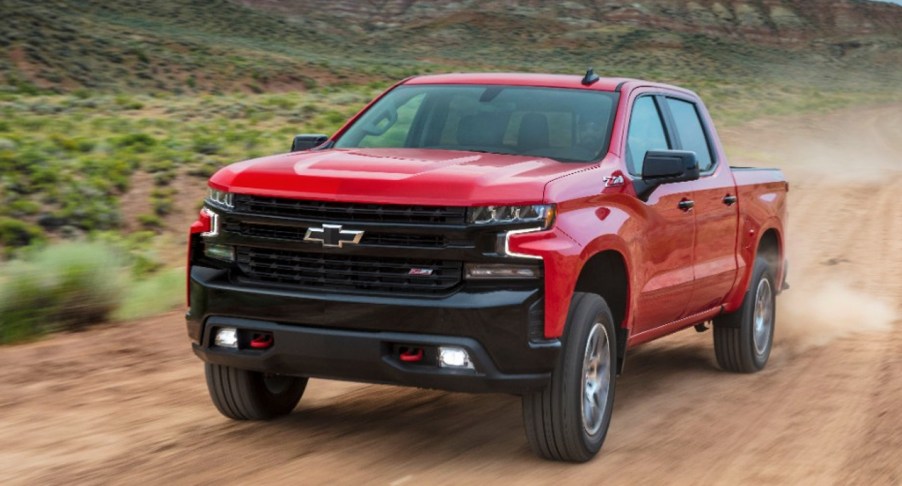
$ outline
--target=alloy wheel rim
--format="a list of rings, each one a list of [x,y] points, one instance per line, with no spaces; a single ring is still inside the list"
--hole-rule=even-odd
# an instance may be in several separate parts
[[[753,318],[753,339],[756,353],[760,356],[765,353],[769,344],[773,325],[773,293],[770,282],[767,278],[762,278],[757,286],[755,304]]]
[[[582,374],[581,403],[583,427],[589,435],[595,435],[600,430],[606,410],[610,388],[610,378],[611,356],[609,348],[609,339],[607,331],[603,324],[596,322],[591,330],[585,347]]]

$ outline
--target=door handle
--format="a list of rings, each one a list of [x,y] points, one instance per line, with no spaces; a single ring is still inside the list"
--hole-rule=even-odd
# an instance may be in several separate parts
[[[687,199],[685,198],[680,201],[678,205],[679,209],[683,210],[688,212],[689,211],[694,207],[695,203],[693,200]]]
[[[728,194],[723,198],[722,202],[728,206],[730,206],[736,203],[738,199],[735,195]]]

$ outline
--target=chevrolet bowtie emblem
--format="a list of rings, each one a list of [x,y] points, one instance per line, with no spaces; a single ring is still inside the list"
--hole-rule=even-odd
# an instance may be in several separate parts
[[[303,241],[317,242],[321,242],[323,247],[342,247],[346,244],[358,244],[363,236],[364,231],[356,230],[343,230],[341,225],[325,224],[320,228],[312,227],[308,228]]]

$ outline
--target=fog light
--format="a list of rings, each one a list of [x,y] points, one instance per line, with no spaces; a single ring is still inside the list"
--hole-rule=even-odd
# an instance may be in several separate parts
[[[215,334],[214,343],[217,346],[227,348],[238,349],[238,337],[236,328],[228,327],[224,328],[219,328]]]
[[[234,262],[234,247],[229,245],[210,244],[206,244],[204,248],[204,253],[206,257],[229,262]]]
[[[439,363],[441,367],[452,368],[475,369],[466,350],[458,347],[439,347]]]
[[[475,264],[471,263],[466,265],[465,270],[466,278],[471,280],[484,279],[534,279],[542,276],[541,267],[529,265],[488,264]]]

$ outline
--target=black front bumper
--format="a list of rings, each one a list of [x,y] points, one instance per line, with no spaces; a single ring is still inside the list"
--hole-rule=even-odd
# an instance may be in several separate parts
[[[519,393],[540,388],[547,384],[560,352],[560,341],[540,339],[543,327],[542,296],[540,289],[462,290],[440,298],[373,296],[250,287],[230,280],[227,271],[193,265],[190,278],[191,306],[187,318],[188,330],[196,354],[206,362],[271,373],[412,386],[470,392],[500,392]],[[213,345],[213,333],[217,327],[236,327],[244,333],[263,332],[273,334],[273,346],[266,350],[221,348]],[[473,371],[437,367],[433,355],[439,346],[456,346],[467,350],[474,365]],[[399,345],[424,349],[428,357],[419,363],[402,362],[398,355]]]

